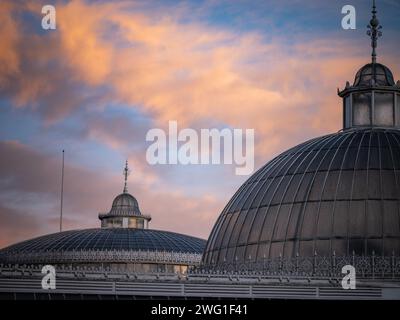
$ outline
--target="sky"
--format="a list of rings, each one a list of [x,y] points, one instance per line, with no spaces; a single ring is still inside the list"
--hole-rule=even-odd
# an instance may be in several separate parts
[[[255,130],[255,169],[259,168],[281,152],[308,139],[340,130],[342,126],[342,105],[336,88],[344,88],[346,81],[352,82],[356,71],[370,60],[370,41],[366,34],[366,26],[370,18],[370,1],[265,0],[143,1],[49,1],[1,0],[0,5],[0,173],[0,247],[59,230],[61,166],[62,149],[65,149],[65,167],[63,221],[64,230],[100,227],[97,213],[108,211],[115,196],[123,191],[123,167],[127,158],[131,171],[128,182],[128,191],[138,199],[142,213],[152,215],[151,228],[183,233],[207,239],[213,225],[225,205],[248,176],[235,175],[235,165],[150,165],[146,159],[146,133],[153,128],[168,129],[168,121],[177,120],[179,129],[241,128]],[[400,2],[396,0],[377,0],[378,16],[383,26],[383,35],[378,44],[378,60],[391,68],[397,81],[400,74],[398,55],[400,51]],[[42,30],[41,7],[52,3],[56,9],[57,30]],[[356,30],[341,29],[341,9],[346,3],[356,7]]]

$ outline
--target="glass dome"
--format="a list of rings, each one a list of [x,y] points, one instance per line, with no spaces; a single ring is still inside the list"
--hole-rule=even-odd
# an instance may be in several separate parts
[[[0,250],[0,263],[17,263],[21,264],[42,263],[53,263],[57,264],[66,263],[122,263],[135,262],[135,260],[151,262],[159,262],[164,256],[173,258],[192,259],[191,253],[200,258],[205,244],[204,240],[194,237],[167,231],[127,228],[98,228],[96,229],[74,230],[55,233],[24,241]],[[187,254],[182,256],[180,253]]]
[[[128,193],[123,193],[119,195],[113,200],[111,212],[117,211],[120,210],[125,210],[129,211],[133,214],[137,215],[141,215],[138,202],[135,197]]]
[[[203,258],[203,265],[212,264],[261,262],[265,259],[272,259],[280,257],[311,257],[316,253],[320,256],[347,256],[353,253],[357,255],[400,255],[400,131],[393,129],[366,128],[352,131],[344,131],[310,140],[283,153],[266,164],[248,179],[231,199],[219,217],[208,240]]]
[[[379,63],[369,63],[364,66],[356,73],[355,80],[353,86],[371,86],[371,84],[382,86],[394,86],[395,84],[393,75],[389,68]]]

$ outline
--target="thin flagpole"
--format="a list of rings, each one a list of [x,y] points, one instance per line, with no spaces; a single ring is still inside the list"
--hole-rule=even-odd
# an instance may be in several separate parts
[[[62,230],[62,226],[63,208],[63,194],[64,176],[64,150],[62,150],[62,168],[61,191],[61,195],[60,212],[60,233]]]

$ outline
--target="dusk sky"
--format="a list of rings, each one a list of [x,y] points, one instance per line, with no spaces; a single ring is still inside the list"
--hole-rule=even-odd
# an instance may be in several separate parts
[[[308,139],[340,130],[342,126],[342,105],[336,88],[343,89],[346,81],[353,82],[356,71],[370,60],[370,40],[366,34],[372,1],[273,0],[137,1],[28,1],[0,0],[0,247],[36,236],[59,231],[61,166],[62,149],[65,149],[64,230],[99,227],[98,212],[109,211],[113,198],[123,190],[123,167],[127,158],[132,172],[128,181],[128,191],[138,199],[142,213],[152,215],[151,228],[188,234],[206,239],[218,215],[234,193],[248,177],[235,174],[236,165],[149,165],[146,160],[146,151],[150,144],[144,139],[151,128],[168,128],[168,121],[176,119],[179,128],[238,128],[255,130],[255,170],[286,149]],[[383,34],[378,43],[378,61],[388,66],[393,72],[396,80],[400,79],[400,0],[377,0],[378,17],[383,27]],[[43,30],[41,26],[41,7],[46,4],[54,4],[57,14],[57,30]],[[356,7],[357,30],[342,30],[341,25],[341,8],[348,3]]]

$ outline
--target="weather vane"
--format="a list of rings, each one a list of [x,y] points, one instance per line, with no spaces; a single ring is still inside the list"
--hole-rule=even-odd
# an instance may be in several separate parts
[[[382,36],[382,32],[380,31],[382,28],[376,16],[377,11],[376,10],[375,0],[373,0],[372,17],[368,26],[366,27],[370,30],[367,31],[367,35],[370,36],[371,40],[372,52],[372,63],[376,63],[376,52],[377,42],[378,38]]]
[[[128,167],[128,160],[126,160],[126,164],[124,170],[123,169],[124,181],[124,186],[123,193],[127,193],[128,192],[127,187],[127,179],[130,173],[130,171]]]

